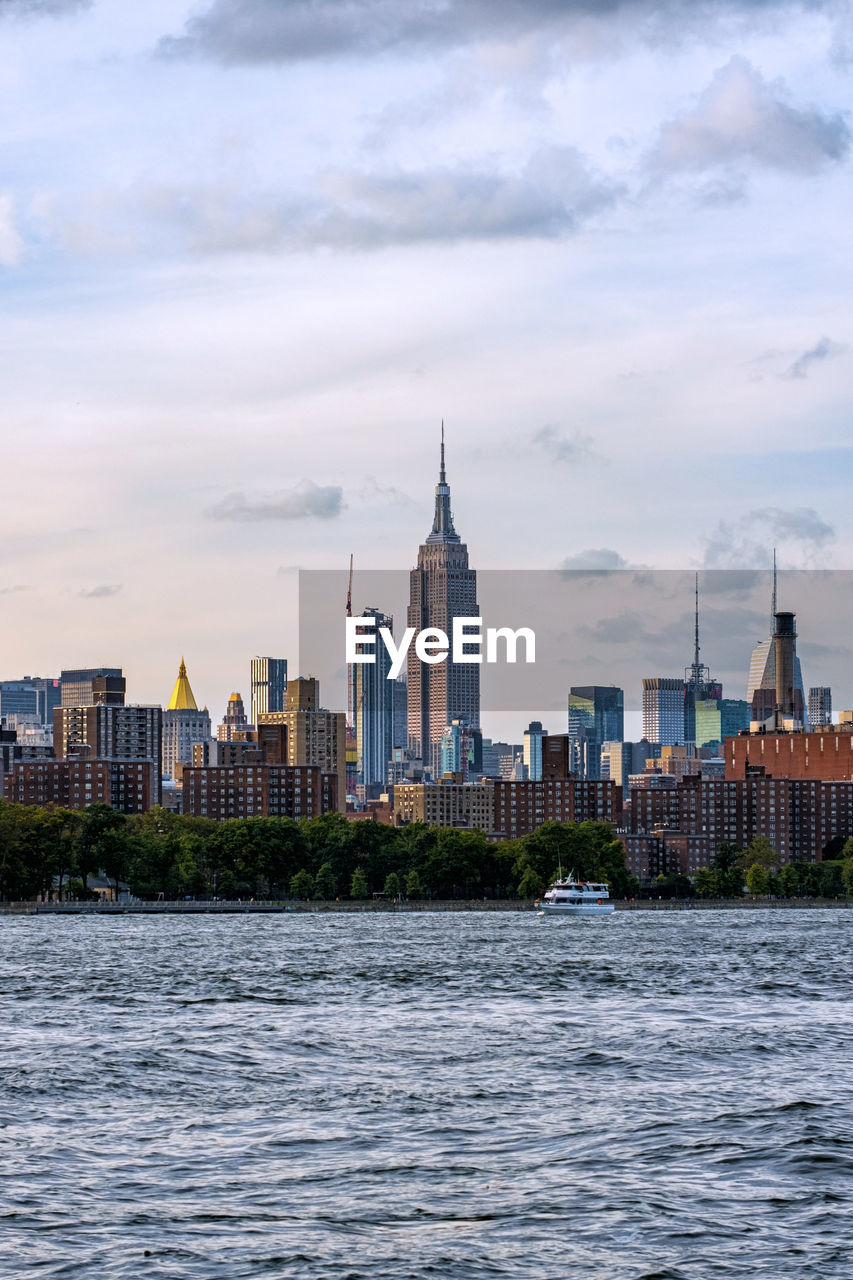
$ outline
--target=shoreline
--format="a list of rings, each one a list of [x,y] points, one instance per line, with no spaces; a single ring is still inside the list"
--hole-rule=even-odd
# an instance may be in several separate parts
[[[254,902],[250,901],[198,902],[189,901],[116,903],[59,903],[29,902],[0,904],[0,915],[85,916],[148,915],[152,916],[191,915],[348,914],[395,914],[441,912],[536,912],[535,901],[501,900],[434,900],[436,901],[363,903],[355,902]],[[853,900],[812,898],[772,899],[690,899],[614,901],[616,912],[655,911],[783,910],[800,909],[847,909],[853,906]]]

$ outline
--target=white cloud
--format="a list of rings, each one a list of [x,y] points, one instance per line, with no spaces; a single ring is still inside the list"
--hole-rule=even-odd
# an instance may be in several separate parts
[[[716,73],[711,83],[700,96],[694,108],[661,125],[659,140],[647,160],[654,173],[665,174],[750,163],[795,173],[813,173],[829,163],[843,159],[850,149],[851,133],[842,114],[825,112],[816,107],[797,107],[788,102],[788,93],[783,83],[768,83],[747,59],[736,55]]]
[[[17,266],[20,261],[24,245],[16,224],[14,202],[12,196],[4,192],[0,197],[0,265],[7,267]]]

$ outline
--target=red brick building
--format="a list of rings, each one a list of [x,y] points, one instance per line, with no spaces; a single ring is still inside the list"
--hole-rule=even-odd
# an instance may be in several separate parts
[[[151,807],[151,765],[149,760],[107,760],[73,758],[64,760],[21,761],[16,763],[4,783],[4,797],[11,802],[45,807],[53,805],[73,809],[82,809],[93,802],[106,804],[123,813],[144,813]]]
[[[808,732],[740,734],[725,741],[726,777],[732,779],[745,778],[748,768],[763,767],[768,775],[779,778],[812,779],[822,781],[853,781],[853,725],[827,726]]]
[[[647,839],[665,840],[669,851],[678,861],[677,869],[687,874],[709,864],[720,842],[727,841],[741,849],[758,836],[767,837],[784,862],[821,860],[830,841],[853,834],[853,782],[808,780],[756,774],[733,780],[702,780],[690,777],[670,791],[632,789],[630,813],[625,831],[621,836],[632,871],[632,859],[639,867],[646,856],[665,857],[659,848],[655,854]]]
[[[513,839],[527,834],[548,821],[566,822],[603,821],[619,826],[622,815],[622,790],[615,782],[549,778],[535,781],[494,780],[494,830],[498,839]]]
[[[219,821],[232,818],[277,817],[308,818],[336,810],[338,805],[336,773],[322,772],[318,766],[305,765],[297,766],[256,762],[238,765],[215,766],[186,768],[183,773],[183,813],[195,816],[206,816]]]

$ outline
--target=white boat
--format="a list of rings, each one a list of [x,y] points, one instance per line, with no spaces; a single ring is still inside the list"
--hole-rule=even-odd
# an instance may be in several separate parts
[[[566,878],[559,878],[544,895],[540,905],[540,915],[568,916],[596,916],[609,914],[614,911],[614,904],[610,902],[608,886],[604,883],[576,880],[573,872]]]

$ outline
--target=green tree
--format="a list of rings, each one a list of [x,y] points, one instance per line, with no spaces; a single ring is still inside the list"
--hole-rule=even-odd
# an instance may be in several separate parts
[[[540,898],[543,891],[543,880],[532,867],[528,865],[524,870],[518,885],[518,896],[523,899]]]
[[[741,853],[738,858],[738,863],[743,871],[754,865],[760,866],[768,870],[777,870],[781,865],[782,860],[778,852],[767,837],[757,835]]]
[[[313,896],[314,890],[314,877],[304,868],[292,875],[290,882],[290,892],[293,897],[301,899],[309,899]]]
[[[777,883],[779,891],[784,897],[789,897],[796,896],[799,887],[797,871],[794,866],[790,864],[786,864],[779,871],[777,875]]]
[[[853,891],[853,856],[846,855],[841,870],[841,879],[845,891],[849,896]]]
[[[350,885],[350,897],[359,900],[367,898],[369,894],[369,888],[367,878],[361,866],[356,868],[352,874]]]
[[[76,848],[76,860],[75,870],[83,884],[83,897],[88,896],[88,876],[93,872],[97,873],[101,868],[105,857],[111,863],[118,847],[117,840],[110,834],[125,826],[126,816],[103,803],[94,803],[87,806],[83,813],[83,822]]]
[[[746,873],[746,886],[750,894],[757,895],[764,894],[767,890],[770,873],[767,868],[756,863],[750,866]]]
[[[822,864],[818,873],[818,891],[820,896],[827,898],[835,897],[840,888],[840,870],[837,865]]]
[[[694,875],[694,887],[698,896],[703,897],[719,896],[719,878],[718,873],[706,867],[697,869]]]
[[[712,858],[711,866],[713,870],[724,873],[729,871],[736,865],[740,852],[732,842],[724,841],[718,843],[717,849]]]
[[[419,874],[416,869],[412,869],[406,876],[405,887],[406,898],[413,900],[419,900],[423,895],[423,888]]]
[[[400,879],[398,874],[392,871],[386,876],[384,884],[383,893],[385,897],[394,899],[400,896]]]
[[[319,899],[330,901],[336,897],[336,880],[334,871],[330,862],[325,862],[318,869],[314,882],[315,896]]]

